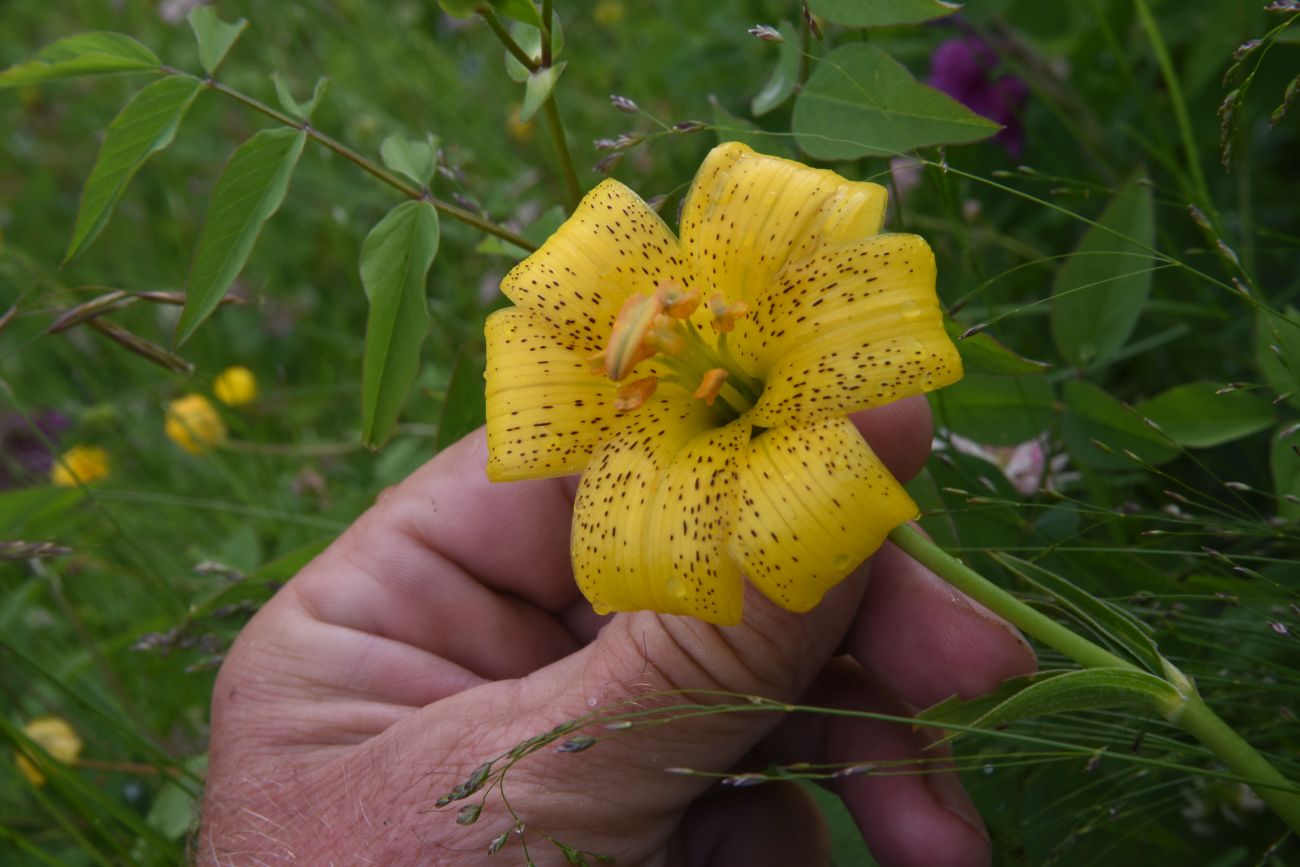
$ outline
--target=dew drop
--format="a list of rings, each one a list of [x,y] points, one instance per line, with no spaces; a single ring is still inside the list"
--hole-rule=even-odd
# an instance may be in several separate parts
[[[914,301],[908,300],[901,303],[898,311],[902,318],[910,320],[919,317],[922,312],[921,307]]]
[[[681,578],[673,577],[666,583],[667,591],[671,597],[678,599],[682,599],[686,597],[687,593],[687,587],[685,582]]]
[[[837,570],[843,570],[848,569],[851,565],[851,558],[845,554],[836,554],[832,560],[832,566]]]
[[[795,480],[795,474],[792,472],[786,472],[782,474],[782,480],[787,483],[793,483]]]
[[[612,610],[609,604],[602,601],[593,601],[592,606],[593,610],[596,614],[601,616],[609,614]]]

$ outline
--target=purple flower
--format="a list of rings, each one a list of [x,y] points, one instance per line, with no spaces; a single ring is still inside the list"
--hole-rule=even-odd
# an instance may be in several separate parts
[[[940,44],[932,55],[929,85],[951,96],[971,110],[1004,126],[995,138],[1014,158],[1019,156],[1023,147],[1024,130],[1019,115],[1030,93],[1024,81],[1013,75],[994,76],[993,71],[998,64],[998,57],[986,41],[976,36],[970,35],[947,40]]]
[[[58,441],[59,434],[69,426],[69,420],[60,413],[49,409],[35,412],[30,419],[17,412],[0,414],[0,490],[9,489],[48,475],[55,460],[49,445]]]

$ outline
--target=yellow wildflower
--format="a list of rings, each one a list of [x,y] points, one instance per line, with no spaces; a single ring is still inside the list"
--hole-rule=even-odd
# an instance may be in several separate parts
[[[219,413],[207,398],[199,394],[188,394],[171,402],[166,410],[165,434],[190,454],[202,454],[225,441],[228,433],[225,424]]]
[[[233,407],[250,404],[256,399],[258,392],[257,382],[254,374],[247,367],[233,366],[225,369],[214,379],[213,392],[217,399],[225,405]]]
[[[845,414],[937,388],[961,378],[960,358],[945,332],[935,290],[935,258],[923,239],[909,234],[879,234],[887,201],[885,189],[728,143],[713,149],[697,174],[682,209],[680,240],[636,194],[612,179],[597,186],[545,245],[506,275],[501,288],[516,306],[493,313],[486,326],[488,474],[494,481],[548,477],[585,470],[576,496],[571,546],[575,580],[598,612],[647,609],[731,625],[740,622],[744,573],[767,597],[791,611],[807,611],[880,545],[890,530],[916,514],[916,506],[867,445]]]
[[[55,760],[65,763],[74,763],[79,756],[83,746],[82,740],[67,721],[59,717],[47,716],[31,720],[23,728],[23,732],[45,750]],[[47,778],[28,755],[21,751],[15,751],[15,761],[20,772],[33,786],[43,786]]]
[[[109,476],[109,457],[106,450],[99,446],[78,445],[70,449],[57,460],[50,472],[50,480],[52,484],[64,487],[76,487],[80,484],[87,484]]]

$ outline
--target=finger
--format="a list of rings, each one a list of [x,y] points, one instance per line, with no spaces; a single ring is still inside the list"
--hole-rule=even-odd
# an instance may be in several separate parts
[[[884,867],[927,867],[938,864],[957,866],[988,864],[990,856],[988,839],[981,819],[943,752],[926,749],[931,737],[904,724],[871,719],[802,715],[790,720],[763,745],[781,764],[802,761],[850,766],[857,770],[836,778],[831,785],[844,800],[873,856]],[[852,660],[840,657],[827,666],[802,700],[809,705],[908,717],[910,707],[888,693]]]
[[[383,494],[374,506],[291,583],[306,616],[365,635],[378,636],[421,649],[489,679],[521,676],[571,652],[578,646],[569,633],[549,612],[578,598],[568,566],[568,500],[554,480],[490,486],[484,475],[485,448],[481,430],[452,446],[403,483]]]
[[[899,481],[906,482],[919,473],[929,456],[932,433],[932,417],[928,402],[924,396],[913,396],[888,404],[853,414],[849,416],[877,455]]]
[[[910,704],[924,708],[953,695],[968,698],[985,694],[1009,677],[1030,673],[1037,668],[1034,653],[1021,634],[1002,618],[965,596],[891,544],[886,544],[874,557],[860,615],[846,638],[845,649],[884,687]]]
[[[828,830],[820,810],[809,794],[796,783],[776,782],[749,789],[723,790],[700,799],[688,811],[681,828],[686,855],[685,863],[691,867],[728,867],[732,865],[800,865],[804,867],[820,867],[831,864],[831,848]]]

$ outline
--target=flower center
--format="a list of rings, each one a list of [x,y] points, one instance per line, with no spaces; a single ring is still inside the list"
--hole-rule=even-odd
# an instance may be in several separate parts
[[[744,371],[727,347],[727,335],[749,311],[743,301],[729,304],[717,293],[707,303],[718,338],[711,342],[702,335],[691,318],[702,302],[699,292],[684,292],[678,283],[661,282],[652,295],[635,294],[628,298],[616,318],[605,350],[592,358],[612,381],[624,382],[639,363],[653,357],[668,374],[644,377],[625,383],[616,395],[615,406],[620,412],[632,411],[644,404],[662,382],[680,387],[734,419],[754,405],[762,391],[762,383]]]

